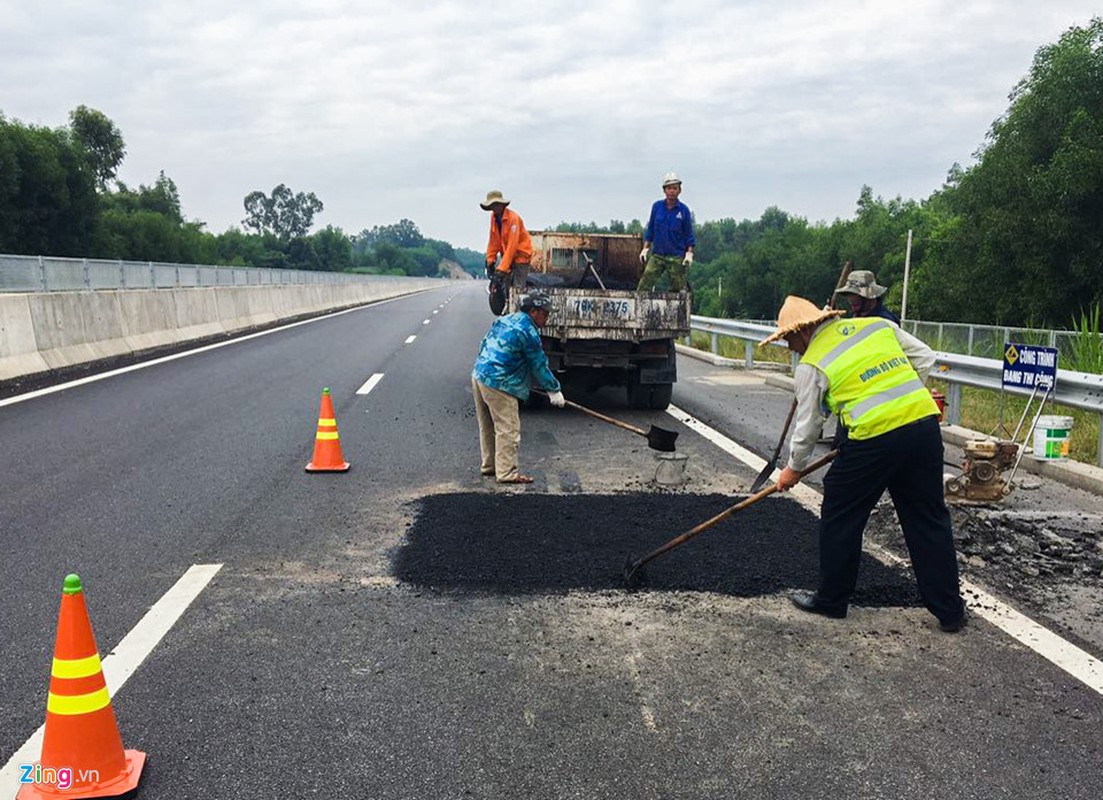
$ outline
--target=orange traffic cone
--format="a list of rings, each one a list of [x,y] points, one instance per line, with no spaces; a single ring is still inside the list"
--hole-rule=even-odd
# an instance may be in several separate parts
[[[313,459],[304,469],[309,472],[344,472],[349,470],[350,464],[344,461],[340,446],[336,421],[329,389],[324,388],[322,393]]]
[[[72,574],[65,578],[48,696],[44,738],[39,766],[28,777],[36,782],[23,785],[17,796],[17,800],[118,797],[137,788],[147,754],[136,750],[124,750],[99,658],[79,576]]]

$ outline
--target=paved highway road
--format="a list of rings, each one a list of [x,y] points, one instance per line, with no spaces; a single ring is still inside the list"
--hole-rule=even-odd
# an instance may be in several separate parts
[[[629,422],[677,427],[690,481],[684,488],[656,487],[656,462],[643,439],[572,412],[536,408],[523,417],[522,463],[540,478],[531,488],[499,488],[478,476],[477,435],[467,375],[490,316],[480,284],[458,284],[300,325],[0,408],[0,530],[6,554],[0,575],[0,762],[7,761],[42,722],[62,578],[74,570],[82,575],[101,653],[106,656],[193,564],[223,564],[114,698],[125,744],[149,753],[142,798],[729,798],[1096,798],[1103,794],[1103,697],[983,619],[958,636],[941,635],[915,600],[908,571],[869,559],[863,567],[863,602],[844,623],[799,614],[785,600],[784,589],[813,585],[815,516],[792,497],[775,497],[652,565],[645,590],[628,595],[618,585],[624,554],[644,552],[715,513],[752,481],[755,471],[671,416],[620,409],[609,392],[588,399]],[[683,359],[674,403],[761,455],[771,450],[788,398],[756,379]],[[331,388],[349,474],[307,475],[321,387]]]

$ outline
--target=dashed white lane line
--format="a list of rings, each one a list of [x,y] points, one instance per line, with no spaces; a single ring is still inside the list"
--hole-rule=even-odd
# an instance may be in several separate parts
[[[1044,627],[997,598],[981,587],[968,581],[962,581],[962,592],[970,596],[970,612],[983,618],[1080,681],[1099,694],[1103,696],[1103,662]],[[756,471],[761,470],[767,462],[676,406],[671,405],[667,412],[671,416]],[[799,483],[788,493],[818,517],[822,495],[814,489]],[[881,548],[865,545],[868,551],[883,562],[891,564],[899,563],[900,559]],[[780,472],[775,470],[771,478],[775,481]]]
[[[220,564],[193,564],[176,583],[156,602],[135,626],[102,661],[102,668],[109,693],[113,698],[158,643],[169,631],[188,607],[224,565]],[[44,725],[39,727],[13,755],[0,771],[0,797],[13,797],[20,788],[19,777],[22,771],[18,765],[38,762],[41,753]]]
[[[431,324],[430,323],[431,319],[425,319],[422,324],[425,325]]]
[[[407,345],[412,343],[416,340],[417,336],[415,335],[411,335],[404,341]]]
[[[432,313],[435,315],[439,313],[439,309],[434,309]]]
[[[382,379],[384,377],[384,373],[374,373],[356,392],[357,395],[368,395]]]

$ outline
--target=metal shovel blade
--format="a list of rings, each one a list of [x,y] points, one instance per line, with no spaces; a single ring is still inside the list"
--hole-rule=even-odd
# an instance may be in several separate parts
[[[642,563],[637,561],[632,558],[630,553],[626,558],[623,573],[623,577],[626,589],[632,590],[638,587],[639,580],[642,576]]]
[[[678,432],[652,425],[646,433],[649,448],[659,451],[666,452],[675,452],[675,441],[678,436]]]

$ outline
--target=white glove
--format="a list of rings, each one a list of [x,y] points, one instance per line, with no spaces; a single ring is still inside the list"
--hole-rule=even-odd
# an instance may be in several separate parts
[[[650,248],[645,246],[640,253],[640,259],[641,263],[646,264],[650,252]]]
[[[558,408],[564,408],[566,401],[562,392],[556,391],[558,392],[550,392],[548,395],[550,401],[552,405]]]
[[[682,262],[684,266],[688,267],[692,265],[694,259],[694,255],[692,251],[687,251]]]

